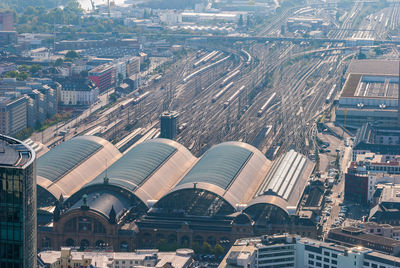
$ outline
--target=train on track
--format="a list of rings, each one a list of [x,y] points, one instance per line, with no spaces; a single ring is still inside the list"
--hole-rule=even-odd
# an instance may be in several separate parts
[[[257,114],[258,117],[261,117],[264,112],[268,109],[275,99],[276,95],[276,92],[274,92],[271,96],[258,111]]]

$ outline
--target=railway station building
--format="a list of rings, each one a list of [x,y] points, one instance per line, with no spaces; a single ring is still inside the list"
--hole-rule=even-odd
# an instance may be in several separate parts
[[[116,251],[128,251],[138,248],[153,248],[162,240],[178,247],[194,247],[206,242],[213,246],[219,244],[227,248],[238,238],[254,235],[280,233],[290,233],[311,237],[318,237],[318,218],[323,202],[324,187],[320,181],[309,182],[309,177],[315,164],[299,153],[290,151],[271,163],[257,148],[241,142],[226,142],[213,146],[199,158],[194,157],[188,149],[173,140],[161,139],[153,139],[138,144],[122,154],[112,145],[98,137],[87,136],[75,138],[68,142],[83,143],[82,139],[90,141],[91,145],[82,156],[72,155],[63,160],[58,154],[67,154],[69,146],[61,145],[43,156],[54,159],[45,170],[57,170],[62,166],[57,161],[66,162],[71,161],[56,180],[51,181],[51,176],[40,170],[41,160],[38,160],[38,186],[45,200],[52,200],[52,206],[41,207],[42,215],[38,235],[38,248],[43,249],[58,249],[63,246],[90,248],[110,247]],[[106,159],[108,164],[101,165]]]

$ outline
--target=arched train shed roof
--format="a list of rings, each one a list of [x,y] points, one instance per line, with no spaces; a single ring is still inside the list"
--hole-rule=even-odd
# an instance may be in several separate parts
[[[60,144],[42,156],[37,161],[37,184],[58,199],[61,194],[65,197],[69,197],[76,192],[83,186],[95,178],[99,174],[106,169],[107,163],[112,164],[122,155],[116,147],[106,140],[95,136],[79,136]]]
[[[214,146],[208,150],[188,172],[170,193],[184,189],[190,189],[195,187],[201,189],[209,191],[223,198],[234,207],[238,204],[250,201],[265,175],[270,165],[270,161],[256,148],[248,144],[240,142],[226,142]]]
[[[308,179],[311,174],[315,164],[303,155],[292,150],[286,153],[287,154],[282,155],[276,160],[274,162],[254,196],[253,200],[249,203],[247,207],[262,203],[274,205],[284,210],[285,212],[290,213],[289,208],[292,210],[297,207],[306,186]]]
[[[180,144],[172,140],[164,139],[152,139],[139,144],[135,146],[112,165],[84,187],[84,191],[90,191],[89,187],[101,185],[105,183],[106,176],[108,180],[107,184],[122,188],[132,193],[137,197],[145,204],[150,200],[158,200],[173,187],[188,169],[192,166],[196,159],[189,150]]]

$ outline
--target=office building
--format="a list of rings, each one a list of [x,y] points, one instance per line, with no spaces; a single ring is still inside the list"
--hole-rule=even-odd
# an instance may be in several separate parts
[[[89,71],[88,77],[96,84],[100,91],[101,92],[102,92],[110,88],[111,88],[111,86],[115,84],[115,70],[113,66],[111,65],[101,65]]]
[[[178,113],[174,111],[166,111],[161,114],[160,121],[161,132],[160,137],[163,138],[171,139],[175,139],[177,132],[178,119],[179,113]]]
[[[14,135],[28,127],[28,121],[27,104],[28,98],[24,96],[4,96],[0,98],[0,132],[6,135]]]
[[[132,58],[128,58],[126,62],[126,67],[127,77],[131,76],[132,75],[140,73],[140,66],[141,60],[140,62],[140,57],[130,57]]]
[[[92,267],[97,268],[120,267],[120,268],[139,267],[168,267],[183,268],[190,267],[192,261],[193,251],[189,249],[178,249],[174,252],[158,252],[158,250],[151,249],[145,250],[138,250],[128,253],[103,251],[91,252],[78,252],[67,247],[63,247],[60,251],[44,251],[39,254],[40,260],[50,268],[75,267],[87,268]]]
[[[0,235],[0,267],[16,267],[20,268],[31,267],[35,267],[37,255],[36,249],[37,245],[36,236],[37,231],[36,216],[36,181],[35,152],[26,145],[15,139],[0,135],[0,142]]]
[[[266,236],[238,239],[231,248],[219,266],[219,268],[244,267],[242,268],[257,267],[276,268],[280,267],[293,268],[354,268],[365,268],[369,267],[378,268],[385,268],[400,267],[400,258],[385,254],[376,252],[373,250],[362,246],[349,247],[343,246],[333,243],[283,234],[279,235]]]
[[[14,17],[12,12],[0,12],[0,31],[14,31]]]
[[[377,235],[366,232],[363,228],[353,227],[340,227],[329,230],[327,241],[332,242],[342,245],[347,246],[360,246],[367,247],[381,253],[398,256],[400,252],[400,241],[395,239]]]

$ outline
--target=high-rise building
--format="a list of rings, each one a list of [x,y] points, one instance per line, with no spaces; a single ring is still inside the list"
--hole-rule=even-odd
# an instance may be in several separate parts
[[[0,133],[8,135],[13,135],[26,128],[27,128],[27,101],[28,99],[24,96],[17,97],[11,96],[4,97],[0,97]]]
[[[37,251],[37,243],[36,204],[36,169],[35,152],[26,145],[19,141],[10,137],[0,135],[0,267],[11,267],[15,268],[36,267]]]
[[[178,118],[179,114],[175,111],[164,111],[160,117],[161,131],[160,137],[162,138],[173,139],[175,138],[177,134],[177,130]]]
[[[13,14],[10,12],[0,12],[0,31],[14,31],[14,21]]]

